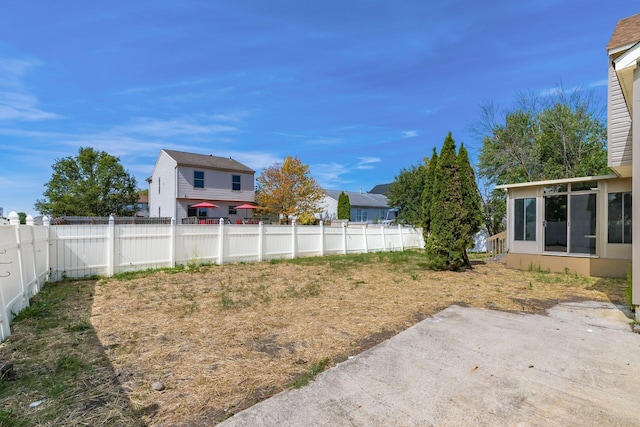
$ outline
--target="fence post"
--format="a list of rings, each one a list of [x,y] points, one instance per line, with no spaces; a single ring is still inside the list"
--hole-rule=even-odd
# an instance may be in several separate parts
[[[26,223],[29,227],[29,231],[32,247],[32,251],[33,263],[32,267],[34,280],[34,283],[30,292],[27,298],[30,298],[36,294],[40,291],[40,287],[38,271],[37,260],[38,260],[36,252],[36,241],[34,227],[35,225],[33,217],[31,215],[27,215],[26,219]]]
[[[23,253],[23,246],[20,233],[20,227],[19,218],[16,222],[13,217],[12,219],[12,214],[15,214],[16,219],[18,217],[17,213],[11,212],[9,217],[11,225],[15,225],[15,232],[17,247],[19,276],[18,279],[20,283],[22,295],[22,305],[19,311],[28,306],[29,304],[29,298],[27,294],[27,284],[25,280],[24,261],[24,256],[27,255]]]
[[[175,268],[176,262],[176,221],[175,217],[171,217],[170,238],[170,266],[171,268]]]
[[[264,249],[263,250],[264,230],[264,225],[263,221],[259,221],[259,228],[258,226],[259,233],[258,240],[258,261],[262,263],[264,255],[263,253]]]
[[[402,225],[400,224],[398,224],[399,233],[400,241],[400,247],[401,251],[404,251],[403,237],[402,230]]]
[[[346,222],[342,222],[343,240],[343,254],[347,254],[348,253],[347,248],[347,226]]]
[[[108,229],[107,242],[107,276],[110,277],[114,275],[115,269],[115,218],[111,214],[109,217]]]
[[[49,217],[45,215],[43,218],[43,225],[46,229],[46,237],[45,241],[46,253],[46,272],[47,270],[46,278],[46,282],[51,280],[50,273],[51,275],[51,256],[50,231],[51,233],[50,225],[50,221]]]
[[[324,223],[321,219],[321,221],[319,221],[320,237],[320,256],[324,256],[325,248],[325,237],[324,239],[325,233],[324,227]]]
[[[219,236],[218,249],[219,253],[218,258],[218,264],[221,265],[224,263],[224,218],[220,218],[219,221]]]
[[[14,211],[12,211],[9,213],[8,220],[9,218],[10,225],[20,225],[19,215]]]
[[[368,249],[367,234],[367,226],[366,224],[362,226],[363,230],[364,245],[364,249],[365,253],[368,253]]]
[[[292,222],[292,254],[291,258],[294,259],[297,257],[297,224],[295,219],[293,219]]]
[[[383,251],[386,252],[387,252],[386,238],[385,233],[385,229],[384,225],[381,225],[382,240],[383,244]]]

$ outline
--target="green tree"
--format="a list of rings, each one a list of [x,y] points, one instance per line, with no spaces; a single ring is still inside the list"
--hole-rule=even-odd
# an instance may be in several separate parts
[[[130,208],[137,202],[138,196],[135,178],[128,173],[120,163],[119,158],[102,151],[97,151],[90,147],[79,148],[78,156],[58,159],[52,167],[53,173],[50,180],[45,186],[44,198],[37,201],[34,208],[44,214],[55,216],[107,216],[111,214],[122,216],[129,216],[134,214],[135,210]]]
[[[402,169],[391,184],[388,191],[387,196],[389,206],[399,209],[398,214],[398,219],[408,224],[417,225],[421,225],[423,217],[422,200],[422,194],[424,189],[426,174],[426,164],[419,164],[407,169]]]
[[[431,194],[430,213],[430,231],[425,245],[425,249],[431,267],[435,269],[446,269],[457,270],[464,264],[464,251],[468,243],[467,228],[462,224],[465,218],[462,182],[456,154],[455,142],[450,132],[444,141],[436,167]]]
[[[350,200],[348,195],[342,191],[338,197],[337,214],[338,219],[346,220],[350,220],[351,207]]]
[[[18,212],[19,222],[21,224],[26,224],[26,220],[27,214],[24,212]]]
[[[277,163],[263,170],[256,180],[256,193],[255,200],[260,206],[262,211],[276,215],[282,215],[287,223],[290,216],[299,217],[303,215],[314,215],[322,211],[320,204],[325,194],[313,177],[310,176],[308,165],[304,165],[298,158],[289,156],[281,163]]]
[[[484,206],[485,227],[489,232],[501,229],[506,209],[500,206],[505,199],[504,194],[490,190],[495,185],[608,174],[606,144],[607,140],[604,110],[597,102],[592,91],[567,91],[559,88],[549,96],[541,97],[526,93],[518,94],[515,108],[502,112],[503,120],[499,119],[492,103],[482,106],[481,118],[474,126],[475,133],[483,140],[479,156],[478,175],[486,182],[488,189],[485,193]]]
[[[427,241],[431,228],[431,205],[433,198],[433,193],[435,176],[435,172],[438,162],[438,156],[436,148],[434,146],[432,156],[430,159],[426,158],[425,161],[427,165],[425,175],[425,183],[423,189],[421,200],[422,213],[422,217],[423,237],[425,242]]]
[[[503,184],[604,174],[608,173],[606,146],[607,139],[606,124],[602,109],[595,100],[593,93],[579,90],[568,92],[559,87],[554,93],[546,97],[539,97],[525,93],[518,95],[515,109],[504,111],[504,122],[500,123],[495,117],[496,113],[493,104],[482,106],[482,117],[474,127],[476,132],[483,140],[479,160],[479,175],[486,178],[493,184]]]
[[[474,171],[470,163],[467,150],[462,143],[457,156],[457,161],[461,185],[463,209],[463,216],[462,221],[463,233],[467,239],[463,249],[463,259],[466,266],[471,267],[467,252],[467,249],[473,247],[475,240],[475,235],[479,232],[483,222],[483,208],[482,199],[477,185]]]

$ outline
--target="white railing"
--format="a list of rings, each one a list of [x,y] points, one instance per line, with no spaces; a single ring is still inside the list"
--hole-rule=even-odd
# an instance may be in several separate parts
[[[176,225],[174,220],[169,224],[116,224],[113,219],[107,224],[50,226],[45,216],[44,226],[18,225],[17,214],[10,226],[0,226],[0,339],[4,340],[10,333],[9,324],[13,317],[29,304],[29,298],[37,293],[45,281],[56,281],[66,278],[78,278],[94,276],[108,276],[127,271],[167,267],[198,262],[203,263],[253,262],[274,259],[383,251],[400,251],[406,249],[423,247],[421,230],[408,227],[368,225],[349,227],[344,224],[339,227],[286,225],[242,224],[226,224],[222,221],[216,225],[184,224]]]

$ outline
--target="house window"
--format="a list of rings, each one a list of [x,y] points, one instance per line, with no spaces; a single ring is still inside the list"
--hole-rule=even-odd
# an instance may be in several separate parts
[[[194,171],[194,188],[204,188],[204,171]]]
[[[365,209],[356,209],[356,222],[366,222],[368,221],[367,216],[367,210]]]
[[[241,176],[239,175],[232,175],[232,190],[235,191],[240,191],[241,189]]]
[[[521,199],[515,199],[515,211],[514,215],[515,219],[514,223],[515,227],[514,232],[514,239],[518,241],[536,241],[536,198],[523,198]]]
[[[230,215],[236,215],[237,213],[236,206],[229,206],[228,213]]]
[[[631,192],[621,192],[617,193],[608,193],[608,243],[632,243],[631,233],[632,221],[632,214],[631,210],[632,204]]]

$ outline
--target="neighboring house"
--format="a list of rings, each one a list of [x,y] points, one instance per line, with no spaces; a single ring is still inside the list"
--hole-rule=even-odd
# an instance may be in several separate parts
[[[640,56],[640,14],[619,21],[607,48],[609,62],[608,95],[608,163],[613,175],[558,180],[498,186],[507,191],[507,245],[509,252],[505,258],[507,265],[516,268],[540,268],[558,272],[567,271],[596,276],[626,276],[631,259],[639,260],[633,266],[633,305],[640,305],[640,226],[632,230],[632,218],[640,218],[640,202],[632,206],[632,193],[640,201],[640,179],[632,181],[633,173],[640,177],[640,152],[633,156],[632,147],[640,147],[640,108],[633,108],[640,105],[640,70],[637,66]]]
[[[151,177],[147,179],[149,186],[149,211],[151,217],[174,217],[178,223],[192,222],[196,220],[225,218],[235,222],[250,213],[243,210],[235,210],[236,206],[254,201],[254,170],[231,158],[213,156],[163,149],[158,156]],[[192,207],[202,202],[207,202],[217,206],[216,208],[196,208]]]
[[[139,194],[138,203],[137,201],[136,210],[136,216],[139,217],[149,217],[149,208],[148,195],[144,194]]]
[[[381,194],[386,196],[388,193],[390,185],[391,187],[391,182],[386,184],[379,184],[373,187],[369,192],[369,193],[374,194]]]
[[[386,219],[389,209],[386,195],[378,194],[355,192],[350,192],[344,191],[349,198],[351,207],[350,220],[353,222],[376,223],[381,223]],[[341,190],[325,190],[326,196],[322,202],[323,210],[320,214],[322,219],[328,219],[333,220],[337,219],[337,212],[338,200]]]

